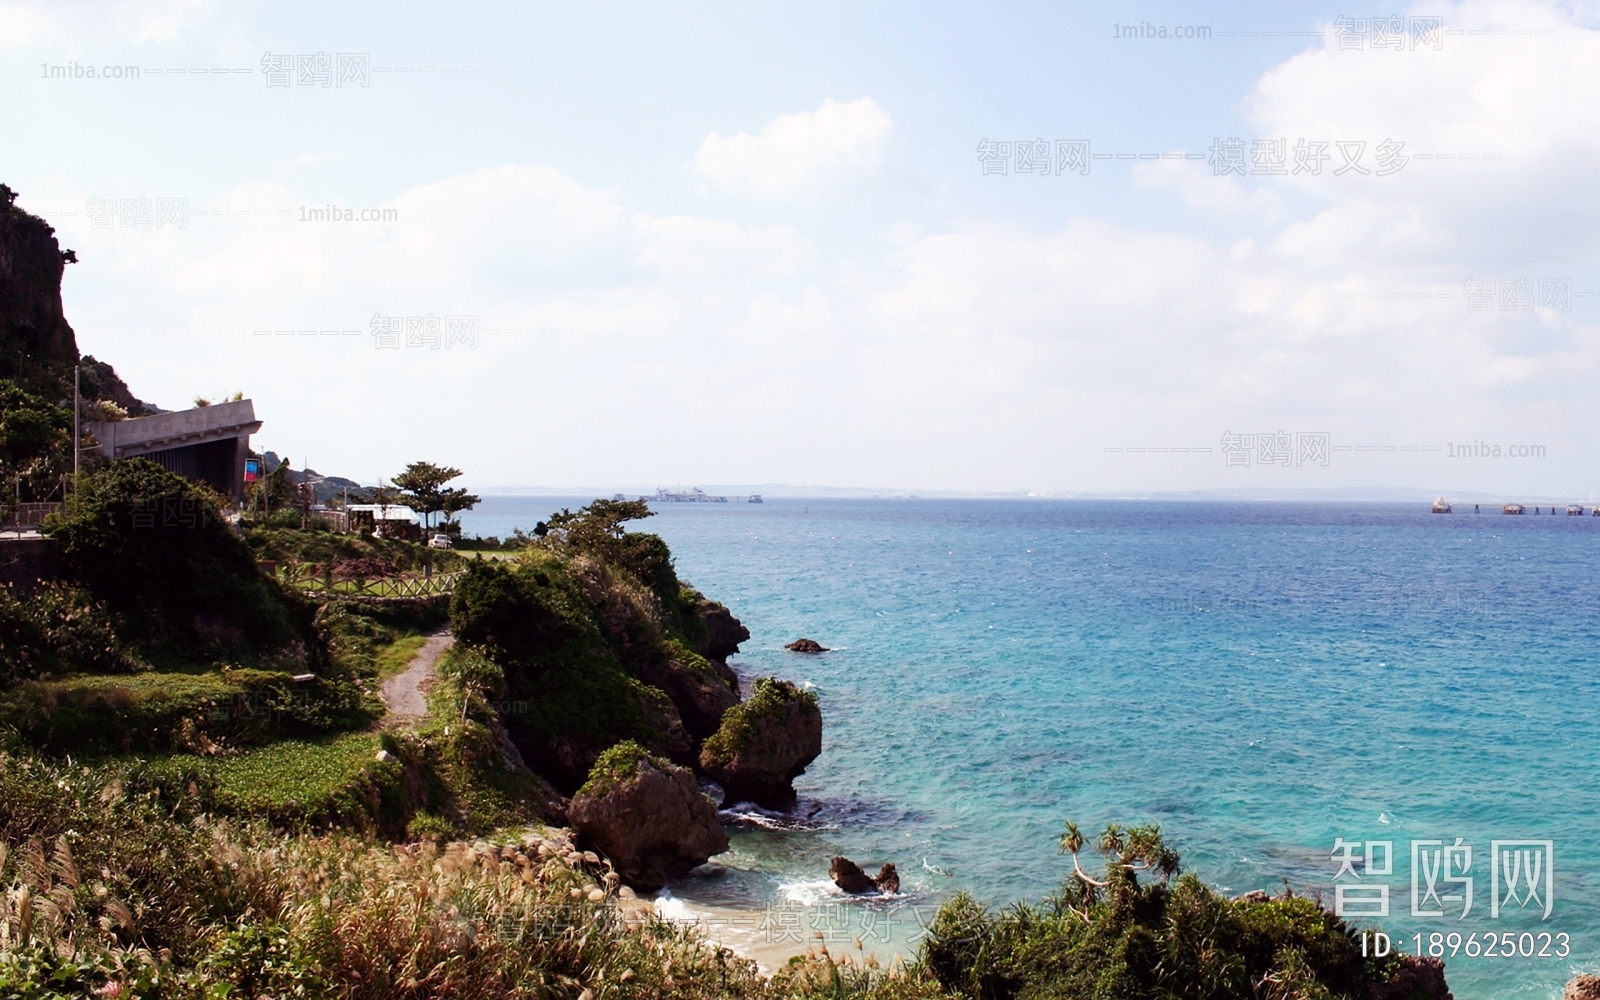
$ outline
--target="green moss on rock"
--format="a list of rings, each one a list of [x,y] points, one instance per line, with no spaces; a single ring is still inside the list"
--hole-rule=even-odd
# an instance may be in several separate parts
[[[784,721],[794,705],[804,714],[820,714],[817,695],[790,682],[769,677],[756,680],[751,698],[728,710],[718,731],[705,742],[702,752],[702,762],[731,763],[742,752],[748,750],[760,732],[762,720]]]
[[[603,796],[614,787],[632,778],[637,772],[641,762],[647,761],[664,772],[670,766],[668,762],[651,754],[639,743],[631,739],[622,741],[600,754],[583,785],[576,793],[581,796]]]

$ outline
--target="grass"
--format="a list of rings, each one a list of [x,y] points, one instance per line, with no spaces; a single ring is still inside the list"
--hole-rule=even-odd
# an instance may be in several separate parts
[[[383,681],[403,672],[425,643],[428,637],[421,634],[404,636],[387,645],[378,648],[372,658],[376,679]]]
[[[320,678],[304,684],[295,683],[290,672],[225,667],[205,673],[151,671],[137,674],[79,675],[58,680],[26,682],[0,693],[0,727],[13,729],[32,745],[52,751],[95,752],[185,750],[213,752],[219,747],[258,744],[276,736],[309,735],[366,724],[370,716],[361,708],[360,694],[348,683]]]
[[[338,825],[359,829],[403,825],[404,804],[402,798],[403,765],[397,759],[377,760],[384,743],[379,734],[358,731],[320,740],[287,740],[231,756],[210,757],[188,754],[167,755],[148,761],[146,774],[156,782],[176,787],[207,788],[211,805],[225,814],[261,817],[280,827],[293,829]]]

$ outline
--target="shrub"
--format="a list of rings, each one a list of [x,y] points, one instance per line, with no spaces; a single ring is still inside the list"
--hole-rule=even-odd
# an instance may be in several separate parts
[[[1265,995],[1355,1000],[1368,996],[1368,985],[1388,983],[1398,959],[1363,958],[1351,939],[1354,931],[1310,900],[1289,895],[1263,901],[1229,899],[1214,892],[1193,874],[1179,875],[1180,860],[1155,827],[1107,827],[1096,844],[1106,860],[1104,872],[1092,876],[1078,864],[1085,838],[1069,823],[1061,847],[1073,856],[1074,868],[1057,895],[1040,908],[1024,904],[993,913],[962,892],[942,906],[921,951],[927,969],[946,989],[974,999],[1046,996],[1063,1000],[1093,1000],[1109,996],[1249,1000]]]
[[[70,575],[119,616],[118,633],[144,643],[169,644],[187,652],[213,655],[227,649],[271,651],[308,637],[310,614],[259,573],[250,550],[222,520],[216,495],[146,459],[119,460],[84,478],[69,516],[51,519],[45,530],[60,541],[63,560]]]
[[[146,668],[142,661],[122,647],[105,606],[83,590],[62,584],[42,585],[25,600],[19,600],[9,587],[0,587],[0,690],[26,679],[46,678],[74,672],[129,673]]]

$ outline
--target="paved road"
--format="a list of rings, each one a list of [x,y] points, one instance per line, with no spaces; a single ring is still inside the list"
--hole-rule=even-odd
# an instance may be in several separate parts
[[[421,689],[422,684],[433,678],[435,664],[441,655],[453,645],[454,640],[447,628],[429,636],[405,670],[384,682],[380,691],[381,697],[392,715],[406,717],[420,717],[426,714],[426,702]]]

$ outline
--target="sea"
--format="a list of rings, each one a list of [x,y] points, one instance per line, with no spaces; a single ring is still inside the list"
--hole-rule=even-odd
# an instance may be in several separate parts
[[[742,805],[724,811],[733,847],[662,894],[655,904],[771,967],[810,949],[886,962],[913,953],[940,903],[962,889],[991,906],[1047,899],[1072,868],[1057,844],[1067,820],[1093,835],[1107,824],[1157,824],[1188,869],[1222,893],[1291,891],[1317,898],[1366,929],[1364,944],[1442,956],[1456,998],[1556,998],[1571,975],[1600,967],[1600,517],[1462,510],[1433,515],[1425,504],[767,497],[764,503],[660,503],[638,528],[667,539],[681,577],[728,606],[752,632],[732,661],[744,677],[775,675],[815,689],[824,713],[823,753],[797,781],[799,808],[785,816]],[[490,496],[464,518],[467,534],[504,535],[588,498]],[[895,897],[845,897],[827,878],[831,857],[897,866],[903,887]],[[790,653],[784,645],[805,636],[829,648],[820,655]]]

